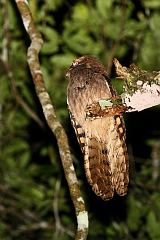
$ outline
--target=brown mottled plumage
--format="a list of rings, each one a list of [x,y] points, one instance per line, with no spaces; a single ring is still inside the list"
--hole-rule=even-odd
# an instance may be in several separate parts
[[[83,56],[73,62],[66,75],[69,79],[68,90],[68,96],[67,100],[71,118],[81,149],[84,155],[84,162],[86,174],[88,181],[91,185],[94,192],[104,200],[108,200],[112,198],[115,192],[122,196],[126,194],[129,180],[128,173],[128,159],[127,150],[125,142],[125,128],[122,115],[118,114],[114,116],[111,115],[97,118],[86,118],[86,106],[103,99],[109,99],[116,96],[116,92],[111,85],[105,69],[99,60],[91,56]]]

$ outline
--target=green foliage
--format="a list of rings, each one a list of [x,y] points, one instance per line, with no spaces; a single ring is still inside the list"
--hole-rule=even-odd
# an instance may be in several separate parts
[[[159,226],[160,222],[157,221],[155,214],[153,211],[151,211],[148,213],[147,220],[147,230],[149,235],[151,239],[159,239],[160,237],[160,231]]]
[[[99,239],[154,240],[160,239],[160,219],[159,215],[160,209],[159,178],[153,179],[152,175],[153,169],[151,154],[157,141],[160,137],[159,123],[153,127],[150,120],[144,131],[137,130],[138,123],[142,121],[141,128],[149,119],[141,114],[137,121],[136,128],[132,119],[134,115],[128,120],[127,128],[128,134],[128,142],[132,147],[133,157],[130,152],[130,159],[135,158],[136,178],[131,183],[130,189],[127,198],[116,198],[108,202],[103,202],[90,192],[90,188],[84,177],[83,161],[70,127],[66,102],[66,92],[67,82],[65,78],[65,72],[75,57],[86,54],[94,55],[100,58],[107,67],[109,60],[115,57],[127,65],[134,61],[146,70],[158,70],[160,63],[160,30],[159,26],[160,20],[160,5],[159,0],[149,1],[150,0],[136,1],[100,0],[88,1],[79,0],[75,1],[56,0],[41,1],[33,0],[29,2],[37,27],[43,36],[44,42],[40,57],[41,64],[47,88],[52,99],[58,116],[67,131],[70,140],[71,148],[75,156],[75,163],[89,211],[90,220],[89,239]],[[54,239],[65,240],[73,238],[76,225],[76,221],[66,182],[64,178],[56,141],[45,123],[41,108],[36,96],[30,73],[29,74],[26,58],[27,49],[29,45],[29,39],[25,32],[15,4],[11,1],[3,1],[0,5],[2,12],[0,16],[0,49],[1,53],[0,58],[1,64],[0,77],[0,179],[0,239],[5,240]],[[44,124],[43,129],[34,121],[32,113],[36,115]],[[120,91],[122,84],[117,79],[114,83]],[[3,57],[6,49],[9,55],[8,59]],[[31,111],[27,111],[22,101],[28,106]],[[139,151],[139,138],[143,146]],[[5,8],[8,13],[8,19],[5,14]],[[151,115],[157,111],[153,110]],[[154,121],[159,118],[154,117]],[[159,159],[159,149],[157,155]],[[152,144],[148,144],[151,140]]]
[[[155,69],[153,70],[159,70],[160,61],[159,57],[160,51],[160,43],[158,39],[160,38],[160,33],[159,29],[160,17],[159,13],[155,13],[150,20],[149,26],[150,30],[151,31],[147,31],[145,35],[144,42],[141,49],[140,56],[142,60],[141,66],[149,70]]]
[[[128,213],[127,220],[127,224],[129,228],[131,231],[135,231],[140,227],[141,223],[141,219],[143,215],[143,211],[144,209],[142,203],[135,199],[133,198],[135,197],[131,196],[130,197],[128,200],[128,210],[127,215]]]

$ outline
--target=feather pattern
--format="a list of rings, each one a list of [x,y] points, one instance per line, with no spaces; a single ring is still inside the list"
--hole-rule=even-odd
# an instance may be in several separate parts
[[[100,118],[86,119],[86,106],[102,99],[109,99],[112,97],[116,96],[116,92],[111,85],[105,69],[98,59],[88,56],[84,56],[74,61],[67,73],[69,80],[67,96],[68,107],[69,109],[72,122],[74,128],[82,151],[84,155],[84,162],[85,170],[88,182],[90,183],[94,192],[104,200],[108,200],[112,198],[115,192],[122,196],[126,194],[129,180],[128,173],[128,159],[127,150],[125,142],[125,129],[123,117],[119,114],[114,116],[105,116]]]

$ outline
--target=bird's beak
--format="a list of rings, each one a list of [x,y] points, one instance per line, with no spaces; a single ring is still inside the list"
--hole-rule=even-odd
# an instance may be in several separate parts
[[[66,77],[70,77],[70,74],[68,70],[67,71],[65,75]]]

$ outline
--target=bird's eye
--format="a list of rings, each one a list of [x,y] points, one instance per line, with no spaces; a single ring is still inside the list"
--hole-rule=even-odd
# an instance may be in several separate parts
[[[80,61],[77,59],[73,61],[72,66],[73,67],[77,66],[78,64],[79,66]]]

